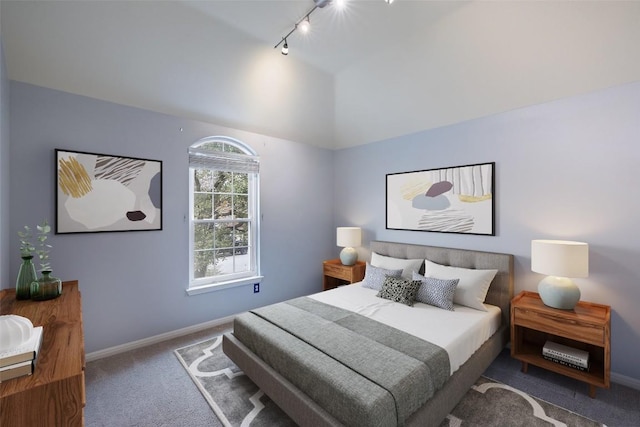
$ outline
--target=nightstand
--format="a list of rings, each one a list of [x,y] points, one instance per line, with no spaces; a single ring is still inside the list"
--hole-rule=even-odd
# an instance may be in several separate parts
[[[595,399],[596,387],[609,388],[610,384],[610,306],[581,301],[571,310],[562,310],[549,307],[543,304],[538,294],[533,292],[523,291],[512,300],[511,307],[511,356],[522,362],[522,371],[527,373],[528,363],[584,382],[589,384],[589,396]],[[543,358],[542,349],[547,340],[589,352],[590,367],[586,372],[552,362]]]
[[[355,265],[351,266],[344,266],[338,258],[333,260],[328,260],[323,262],[323,290],[329,290],[345,284],[350,284],[364,280],[366,262],[361,261],[357,261]]]

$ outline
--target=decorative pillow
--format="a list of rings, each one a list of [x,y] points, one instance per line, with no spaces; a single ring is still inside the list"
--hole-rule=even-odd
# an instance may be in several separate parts
[[[412,278],[421,282],[421,283],[416,296],[416,301],[421,302],[447,310],[454,311],[453,303],[454,295],[459,279],[438,279],[430,277],[425,277],[415,272],[414,271]]]
[[[391,270],[373,266],[368,263],[366,265],[365,276],[362,285],[363,287],[372,289],[380,291],[387,276],[396,277],[401,277],[402,269]]]
[[[470,269],[440,265],[425,259],[425,276],[441,279],[459,279],[453,300],[454,303],[462,305],[482,311],[487,311],[483,304],[490,285],[498,270],[493,269],[489,270],[474,269]]]
[[[422,259],[402,259],[385,256],[372,252],[371,257],[371,265],[382,268],[394,270],[398,268],[403,270],[401,277],[411,280],[413,270],[414,271],[419,272],[424,260]]]
[[[407,280],[397,277],[387,277],[384,282],[382,288],[377,295],[378,297],[401,303],[412,307],[421,282],[416,280]]]

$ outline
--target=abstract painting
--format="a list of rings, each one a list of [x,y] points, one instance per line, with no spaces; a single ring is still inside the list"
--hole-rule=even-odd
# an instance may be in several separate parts
[[[390,174],[386,174],[386,229],[489,235],[495,235],[494,226],[494,174],[495,162]]]
[[[57,179],[56,202],[56,234],[73,233],[144,230],[162,230],[162,161],[56,149],[56,175]]]

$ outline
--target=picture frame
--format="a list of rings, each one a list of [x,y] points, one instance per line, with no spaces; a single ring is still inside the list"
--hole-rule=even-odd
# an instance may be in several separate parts
[[[56,149],[56,211],[55,234],[162,230],[162,161],[130,157],[60,149]]]
[[[405,230],[495,236],[495,162],[484,163],[388,174],[386,176],[386,228],[393,230]]]

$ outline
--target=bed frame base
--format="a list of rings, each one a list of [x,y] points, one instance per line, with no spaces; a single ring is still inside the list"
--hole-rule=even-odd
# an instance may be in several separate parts
[[[300,426],[344,426],[341,423],[253,353],[231,333],[225,333],[223,337],[223,350],[248,377],[261,389],[286,413]],[[406,426],[437,427],[442,422],[502,350],[506,344],[505,338],[506,334],[505,327],[498,331],[487,341],[481,347],[470,359],[459,368],[436,394],[407,420]]]

